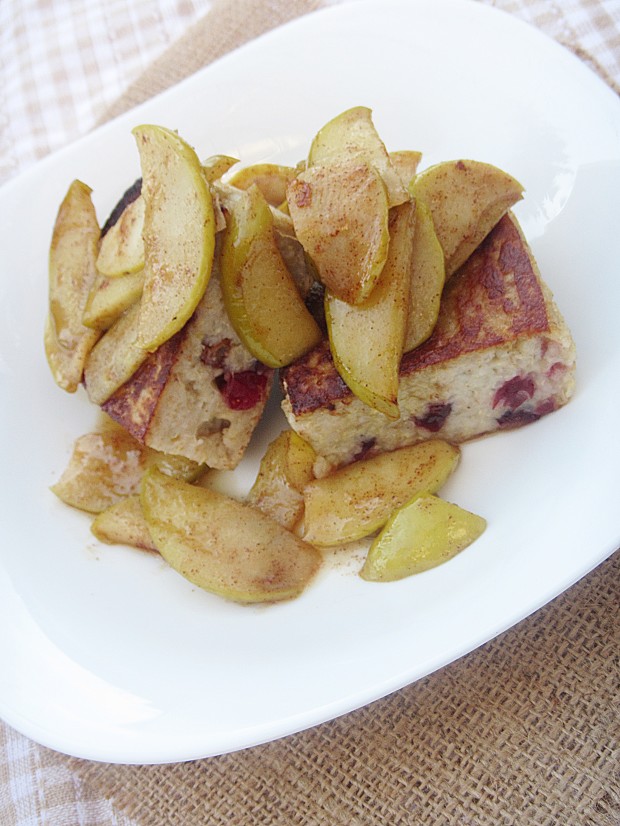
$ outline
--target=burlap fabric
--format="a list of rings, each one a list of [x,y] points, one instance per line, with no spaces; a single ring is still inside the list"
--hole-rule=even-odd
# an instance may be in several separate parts
[[[620,552],[535,615],[473,653],[418,682],[363,709],[300,734],[245,751],[189,763],[161,766],[118,766],[73,759],[40,748],[34,768],[47,788],[54,788],[56,798],[44,800],[48,817],[26,822],[75,825],[75,821],[53,818],[54,807],[78,791],[83,799],[108,799],[114,809],[91,808],[88,826],[125,825],[124,815],[140,826],[244,826],[252,824],[287,826],[395,826],[406,823],[457,826],[619,826],[620,814]],[[73,779],[53,787],[53,774],[70,767]]]
[[[339,719],[276,742],[221,757],[168,766],[117,766],[74,759],[34,746],[16,756],[21,771],[36,775],[40,796],[25,806],[9,796],[0,797],[0,824],[83,824],[87,826],[124,826],[281,824],[285,826],[417,824],[488,826],[618,826],[620,822],[620,553],[616,555],[535,615],[463,659],[382,700]],[[321,6],[320,0],[215,0],[209,14],[151,68],[107,114],[107,118],[124,111],[247,40],[280,23]],[[617,3],[504,2],[493,2],[538,25],[579,54],[618,91],[620,59],[620,9]],[[566,5],[589,7],[598,23],[596,31],[567,23]],[[0,763],[0,790],[16,788],[15,776]],[[586,38],[597,36],[605,41],[604,61]],[[78,797],[82,805],[77,810],[68,804]]]
[[[337,0],[257,0],[215,0],[209,13],[196,23],[188,33],[150,67],[108,111],[102,121],[124,112],[196,71],[234,48],[275,27],[304,14],[338,2]],[[554,0],[485,0],[486,4],[505,10],[540,28],[575,53],[620,94],[620,3],[616,0],[565,0],[561,3]]]

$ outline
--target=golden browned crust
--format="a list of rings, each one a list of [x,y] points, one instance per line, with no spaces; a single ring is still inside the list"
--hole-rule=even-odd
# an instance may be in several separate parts
[[[408,375],[417,370],[470,353],[512,341],[524,335],[535,335],[549,330],[549,320],[546,301],[531,253],[510,213],[501,220],[463,266],[449,281],[443,294],[440,315],[432,335],[426,342],[405,355],[401,364],[401,375]]]
[[[159,451],[181,456],[220,469],[233,469],[241,459],[264,409],[272,384],[274,371],[259,364],[240,341],[228,319],[223,303],[218,271],[214,270],[205,293],[191,319],[176,335],[150,355],[133,376],[102,405],[104,411],[142,443]]]
[[[105,402],[101,406],[103,411],[138,440],[143,442],[152,421],[160,396],[167,384],[171,370],[178,357],[184,335],[183,329],[151,354],[131,378],[123,385]]]
[[[346,398],[351,392],[336,370],[330,351],[328,342],[324,341],[306,355],[281,371],[281,379],[284,389],[291,401],[293,411],[296,416],[311,412],[319,408],[328,408],[333,405],[335,401]]]
[[[408,376],[421,369],[457,358],[465,354],[488,349],[523,337],[548,332],[550,323],[547,304],[539,276],[527,245],[513,217],[509,213],[496,226],[470,258],[449,281],[444,291],[439,318],[433,334],[426,342],[403,356],[400,370],[401,376]],[[325,342],[282,372],[281,379],[294,416],[300,416],[321,408],[327,408],[352,396],[351,392],[337,372],[327,346]]]

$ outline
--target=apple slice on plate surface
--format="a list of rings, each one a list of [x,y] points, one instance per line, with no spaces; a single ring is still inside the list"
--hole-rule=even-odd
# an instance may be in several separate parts
[[[159,552],[174,569],[198,586],[223,597],[246,603],[269,602],[291,599],[299,594],[318,571],[322,560],[319,552],[260,511],[216,491],[194,486],[167,476],[156,468],[150,468],[142,479],[141,502],[149,531]]]
[[[327,547],[355,540],[371,534],[384,525],[391,513],[418,493],[438,491],[455,470],[460,460],[459,448],[441,440],[431,440],[402,448],[351,464],[336,471],[328,476],[309,482],[304,489],[305,509],[303,537],[308,541],[320,547]]]
[[[368,581],[389,582],[428,570],[449,560],[462,551],[480,536],[486,527],[486,520],[452,503],[431,494],[420,494],[397,510],[389,519],[380,533],[372,543],[360,575]]]
[[[303,514],[304,503],[302,491],[305,485],[313,479],[313,468],[316,457],[315,450],[293,430],[283,430],[268,446],[261,460],[256,478],[247,496],[246,501],[270,516],[289,530],[293,530]]]

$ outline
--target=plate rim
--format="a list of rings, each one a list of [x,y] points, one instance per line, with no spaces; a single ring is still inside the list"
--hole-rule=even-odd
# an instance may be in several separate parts
[[[268,31],[251,41],[224,55],[173,86],[134,108],[122,114],[88,134],[38,162],[0,187],[0,201],[11,197],[10,193],[13,188],[19,189],[24,186],[23,181],[38,173],[49,165],[51,169],[56,164],[62,162],[66,155],[71,155],[75,150],[76,144],[88,145],[92,139],[104,133],[107,129],[116,130],[133,116],[165,102],[167,97],[182,94],[185,87],[194,83],[211,70],[214,63],[235,59],[239,52],[256,48],[256,44],[272,37],[276,34],[280,38],[284,29],[288,30],[292,27],[303,26],[309,16],[341,14],[343,9],[358,9],[363,6],[369,8],[385,8],[387,4],[378,0],[358,0],[358,2],[327,7],[291,21],[278,28]],[[246,746],[238,745],[226,750],[219,750],[213,753],[194,754],[186,757],[177,757],[173,760],[189,760],[221,754],[287,736],[295,732],[316,726],[321,723],[352,711],[398,690],[412,681],[407,681],[387,689],[384,693],[371,699],[361,700],[358,705],[343,709],[328,717],[324,717],[319,713],[310,721],[298,728],[292,728],[279,734],[260,739]],[[554,44],[565,54],[570,56],[578,66],[605,88],[616,99],[614,93],[592,69],[577,58],[574,54],[539,30],[505,12],[494,7],[470,1],[468,6],[480,10],[475,13],[498,13],[519,24],[526,27],[536,34],[544,38],[547,44]],[[42,739],[40,729],[19,725],[14,725],[18,730],[40,743],[60,751],[66,751],[57,738],[53,744],[53,738]],[[605,552],[605,556],[549,599],[525,613],[521,619],[530,615],[554,598],[568,589],[580,579],[589,573],[618,549],[612,546]],[[130,762],[149,762],[142,759],[136,760],[115,759],[110,755],[100,757],[70,751],[66,752],[87,759],[123,763]],[[456,656],[464,656],[487,641],[496,637],[519,622],[519,618],[467,650]],[[412,4],[398,0],[388,0],[389,5],[395,8],[410,8]],[[441,0],[447,6],[457,6],[456,0]],[[430,6],[427,0],[415,0],[419,5]],[[172,762],[165,758],[153,760],[153,763]],[[3,717],[11,725],[11,721],[3,710]],[[461,0],[457,5],[463,5]],[[620,112],[620,100],[618,108]]]

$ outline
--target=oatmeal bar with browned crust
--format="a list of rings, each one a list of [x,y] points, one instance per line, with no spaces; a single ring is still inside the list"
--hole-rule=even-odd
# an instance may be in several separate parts
[[[282,372],[283,408],[291,427],[310,443],[321,458],[316,467],[319,474],[357,459],[437,436],[458,444],[484,434],[528,424],[566,404],[573,392],[575,383],[575,347],[572,336],[539,272],[535,260],[514,216],[510,213],[501,220],[475,252],[446,285],[436,328],[427,341],[403,357],[400,370],[399,418],[393,421],[365,404],[353,395],[336,371],[326,342]]]
[[[103,410],[142,443],[159,451],[185,457],[217,469],[234,469],[241,459],[263,412],[273,381],[273,371],[256,361],[239,339],[229,320],[223,304],[217,261],[205,294],[189,322],[173,337],[151,354],[134,375],[101,405]]]

